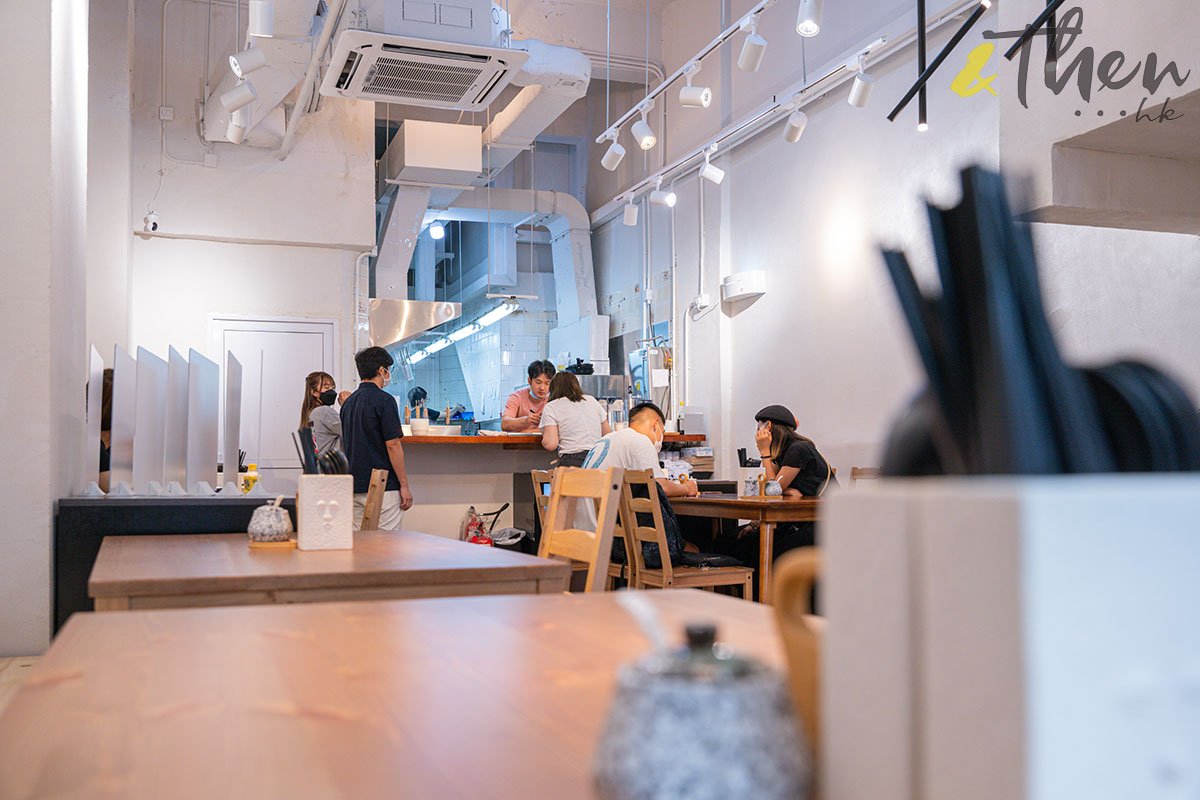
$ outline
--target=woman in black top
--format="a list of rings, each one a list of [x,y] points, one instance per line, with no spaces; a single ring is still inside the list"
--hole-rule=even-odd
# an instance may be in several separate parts
[[[786,497],[818,497],[837,482],[828,463],[811,440],[796,432],[796,417],[782,405],[771,405],[754,415],[758,426],[755,437],[764,471],[768,479],[778,481]],[[760,536],[755,526],[747,526],[739,530],[722,535],[713,545],[716,552],[734,556],[746,565],[757,566]],[[773,548],[773,559],[794,548],[815,545],[814,524],[810,522],[781,524],[776,527]]]

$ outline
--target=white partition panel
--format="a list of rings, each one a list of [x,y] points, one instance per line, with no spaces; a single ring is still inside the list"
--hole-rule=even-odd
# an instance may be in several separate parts
[[[226,358],[224,432],[221,459],[224,465],[223,483],[236,482],[239,451],[242,395],[242,365],[232,353],[228,353]]]
[[[90,482],[99,481],[99,463],[104,362],[98,350],[93,345],[90,350],[89,374],[87,386],[86,449],[87,456],[85,461],[84,482],[85,487]]]
[[[187,477],[186,473],[187,463],[186,455],[188,430],[187,426],[188,404],[188,361],[173,347],[169,347],[165,412],[164,454],[163,480],[165,484],[174,481],[186,486]]]
[[[186,487],[189,492],[194,492],[199,482],[204,481],[216,489],[217,481],[216,467],[218,460],[218,422],[220,370],[218,365],[193,349],[189,351],[187,393],[187,416]]]
[[[164,447],[168,369],[167,362],[140,346],[137,350],[137,375],[135,432],[133,444],[133,485],[136,491],[145,492],[152,481],[162,484],[164,472]]]
[[[137,364],[134,358],[119,346],[115,346],[113,366],[114,371],[110,441],[110,488],[121,482],[133,484],[133,446],[136,408]]]

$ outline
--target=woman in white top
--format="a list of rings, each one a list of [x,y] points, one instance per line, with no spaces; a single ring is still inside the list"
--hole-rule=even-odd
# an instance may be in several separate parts
[[[584,395],[574,374],[565,371],[556,373],[551,381],[549,399],[543,410],[540,425],[543,434],[542,445],[546,450],[559,452],[558,466],[581,467],[589,449],[603,436],[612,433],[604,406],[593,397]]]

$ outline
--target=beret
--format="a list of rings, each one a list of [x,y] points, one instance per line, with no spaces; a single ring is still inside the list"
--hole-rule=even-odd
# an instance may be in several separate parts
[[[770,421],[770,422],[792,428],[796,427],[796,418],[789,409],[781,405],[769,405],[758,412],[755,416],[756,422]]]

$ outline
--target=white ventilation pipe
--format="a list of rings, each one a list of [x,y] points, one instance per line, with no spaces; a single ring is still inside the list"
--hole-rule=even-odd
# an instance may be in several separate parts
[[[285,160],[293,145],[297,128],[306,111],[314,90],[316,73],[327,49],[343,7],[346,0],[329,0],[327,7],[328,11],[317,46],[313,50],[308,67],[299,85],[298,97],[281,144],[275,156],[280,160]]]
[[[506,107],[494,116],[491,123],[484,132],[484,165],[488,175],[476,181],[476,185],[486,185],[492,177],[507,166],[577,100],[585,96],[590,79],[591,63],[587,56],[571,48],[549,45],[537,40],[513,40],[512,48],[530,53],[530,57],[513,79],[512,84],[524,87]]]

